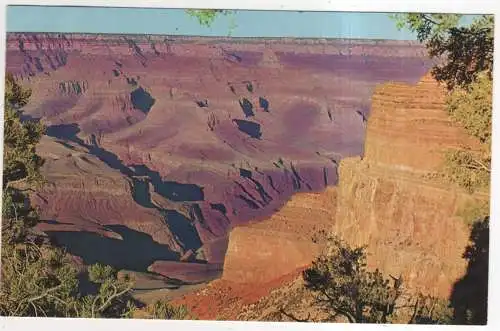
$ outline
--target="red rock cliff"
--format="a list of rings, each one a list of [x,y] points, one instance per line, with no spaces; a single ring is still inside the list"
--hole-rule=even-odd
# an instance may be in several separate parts
[[[442,162],[443,150],[461,145],[473,146],[474,142],[462,130],[451,122],[444,108],[444,92],[433,79],[426,75],[417,85],[390,83],[379,86],[373,96],[371,113],[368,123],[364,159],[354,158],[342,160],[339,170],[339,186],[317,194],[302,194],[294,196],[279,212],[265,222],[236,228],[231,232],[223,279],[241,283],[257,283],[285,275],[311,262],[319,248],[311,241],[311,233],[321,228],[328,227],[352,244],[368,244],[368,262],[370,266],[380,268],[386,273],[396,275],[403,274],[407,287],[447,297],[454,282],[462,276],[466,266],[462,254],[468,238],[468,229],[463,220],[456,216],[457,209],[472,197],[456,187],[427,179],[423,175],[438,169]],[[483,200],[488,195],[475,195]]]

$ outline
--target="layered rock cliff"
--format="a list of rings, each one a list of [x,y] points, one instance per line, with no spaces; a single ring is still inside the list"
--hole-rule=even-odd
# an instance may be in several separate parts
[[[413,82],[430,68],[431,62],[422,55],[423,45],[404,42],[331,40],[267,40],[192,38],[171,38],[167,36],[137,36],[17,33],[7,36],[7,69],[33,91],[30,102],[24,109],[25,117],[40,118],[48,125],[47,134],[66,149],[47,147],[45,153],[58,152],[44,167],[50,183],[37,202],[48,222],[42,228],[71,252],[89,257],[85,247],[97,247],[118,254],[125,243],[133,257],[136,271],[150,270],[168,276],[180,277],[179,268],[186,267],[186,279],[200,280],[203,273],[217,273],[225,259],[229,231],[242,225],[268,218],[296,193],[320,191],[337,183],[337,163],[340,158],[363,154],[364,136],[363,118],[367,115],[371,93],[376,84],[390,80]],[[282,259],[276,270],[263,272],[261,278],[277,276],[291,264],[298,268],[309,259],[309,255],[299,256],[307,248],[298,248],[295,260]],[[293,234],[266,248],[271,257],[282,246],[300,242],[307,244],[302,235]],[[106,262],[116,267],[131,267],[130,261],[107,258]],[[164,247],[165,254],[133,254]],[[101,238],[102,233],[121,241],[110,242]],[[194,265],[181,267],[171,261],[189,262]],[[93,163],[87,164],[83,158],[88,154]],[[71,149],[79,149],[84,154],[76,155]]]
[[[288,320],[278,312],[280,306],[302,319],[306,312],[312,312],[313,319],[320,319],[322,315],[309,309],[312,298],[302,288],[299,271],[313,260],[320,248],[311,239],[311,234],[320,229],[329,229],[353,245],[367,245],[369,267],[381,269],[387,275],[402,275],[407,289],[448,298],[453,285],[466,272],[466,262],[462,257],[468,239],[470,228],[456,213],[469,201],[489,199],[488,193],[477,193],[472,196],[454,185],[434,179],[426,174],[438,171],[443,161],[443,153],[448,149],[462,146],[477,147],[477,143],[448,118],[444,105],[445,91],[427,74],[418,84],[388,83],[378,86],[372,98],[371,112],[368,121],[364,157],[343,159],[339,168],[339,184],[320,193],[296,195],[278,212],[266,221],[237,228],[230,232],[229,246],[222,279],[213,284],[213,292],[234,289],[226,295],[238,304],[232,303],[232,312],[220,309],[227,316],[247,320]],[[258,300],[254,298],[249,305],[244,289],[252,284],[256,288],[278,288]],[[269,284],[269,278],[286,280],[294,273],[298,279],[281,287],[279,281]],[[198,302],[196,298],[187,296],[183,302]],[[212,292],[206,291],[203,298],[207,303]]]
[[[472,196],[453,185],[428,178],[427,174],[438,170],[443,161],[443,155],[446,150],[462,146],[477,147],[477,143],[449,119],[444,106],[444,90],[427,75],[415,86],[400,84],[386,84],[377,89],[372,100],[372,114],[369,120],[365,148],[366,154],[363,160],[350,159],[342,161],[339,171],[341,182],[337,189],[338,199],[336,219],[333,230],[352,244],[368,244],[368,266],[381,268],[385,273],[395,275],[402,274],[408,288],[447,298],[454,282],[463,275],[467,263],[462,257],[469,235],[468,224],[457,215],[460,208],[473,199],[489,199],[486,193],[477,193]]]

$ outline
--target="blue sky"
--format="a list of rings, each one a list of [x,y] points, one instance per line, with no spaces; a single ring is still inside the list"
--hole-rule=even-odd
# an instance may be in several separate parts
[[[406,30],[399,31],[387,13],[327,12],[265,11],[250,10],[246,11],[237,11],[230,17],[220,16],[210,28],[201,26],[196,19],[187,15],[183,9],[90,7],[48,6],[7,6],[7,32],[44,32],[142,34],[188,35],[207,36],[228,36],[232,20],[237,24],[231,33],[233,37],[299,37],[322,38],[355,38],[378,39],[415,40],[416,36]]]
[[[78,33],[114,33],[222,36],[228,35],[231,17],[219,17],[211,28],[200,26],[196,20],[186,14],[184,10],[174,9],[140,8],[78,7],[19,6],[7,6],[7,32],[55,32]],[[416,37],[407,31],[398,31],[393,21],[384,13],[297,12],[287,11],[238,11],[234,15],[233,19],[237,25],[231,35],[235,37],[285,37],[365,38],[384,39],[412,40]]]

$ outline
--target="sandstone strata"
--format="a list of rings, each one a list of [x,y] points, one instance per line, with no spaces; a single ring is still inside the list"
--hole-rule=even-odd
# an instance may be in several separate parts
[[[400,84],[385,84],[376,91],[372,100],[372,112],[367,129],[366,152],[363,160],[350,159],[342,162],[339,170],[340,182],[338,189],[337,213],[333,231],[353,244],[368,244],[368,262],[371,267],[378,267],[388,274],[397,275],[402,274],[408,288],[444,297],[448,296],[454,282],[464,274],[466,263],[462,255],[468,239],[469,230],[463,220],[457,216],[458,209],[473,197],[455,186],[426,178],[428,173],[438,170],[442,163],[445,150],[465,145],[475,148],[476,144],[461,128],[451,122],[444,108],[444,91],[427,75],[415,86]],[[476,194],[475,198],[485,199],[488,195]]]
[[[267,221],[234,229],[231,233],[223,278],[240,284],[253,283],[257,288],[263,272],[268,277],[279,277],[309,263],[318,251],[318,247],[310,239],[310,233],[326,226],[353,245],[368,245],[368,263],[370,268],[380,268],[384,273],[396,276],[402,274],[409,291],[419,291],[447,298],[453,285],[465,272],[466,262],[462,257],[468,238],[469,230],[464,220],[457,216],[457,211],[472,199],[488,199],[487,193],[479,193],[472,196],[453,185],[430,179],[426,175],[439,169],[443,161],[442,155],[445,150],[465,145],[474,148],[478,144],[448,118],[444,104],[444,91],[428,74],[416,85],[390,83],[379,86],[372,99],[371,113],[368,123],[364,158],[342,159],[339,169],[339,185],[318,194],[302,194],[294,196],[282,209]],[[294,306],[293,298],[298,292],[297,281],[283,287],[271,296],[243,309],[240,318],[269,319],[276,313],[276,295],[281,295],[282,304]],[[300,313],[304,307],[299,308],[290,311]],[[289,240],[292,235],[301,239]]]
[[[111,263],[116,260],[113,255],[133,257],[135,271],[146,271],[149,266],[168,277],[167,261],[204,262],[219,266],[224,262],[228,232],[238,226],[268,218],[296,193],[320,191],[337,182],[335,159],[361,154],[364,140],[363,117],[367,112],[373,87],[380,82],[391,80],[415,82],[432,64],[423,54],[424,46],[405,42],[330,40],[287,40],[184,38],[163,36],[14,33],[7,36],[7,69],[33,91],[30,102],[23,110],[26,117],[41,118],[48,126],[47,134],[72,147],[48,161],[44,169],[51,183],[40,195],[39,205],[48,222],[42,228],[77,255],[88,255],[88,246],[112,253],[105,261]],[[284,244],[300,242],[293,260],[282,259],[276,272],[262,273],[267,277],[279,276],[288,264],[298,268],[308,260],[307,239],[297,235],[284,236],[276,244],[265,248],[270,256]],[[130,263],[118,263],[115,267],[131,267]]]

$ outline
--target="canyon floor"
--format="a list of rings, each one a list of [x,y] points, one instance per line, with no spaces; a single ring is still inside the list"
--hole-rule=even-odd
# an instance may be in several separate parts
[[[187,305],[196,316],[203,319],[281,320],[276,302],[298,312],[306,312],[311,300],[301,286],[300,273],[322,249],[311,237],[321,230],[331,230],[353,244],[368,244],[369,264],[391,274],[402,274],[410,288],[446,298],[467,268],[462,253],[468,241],[468,227],[457,215],[458,210],[473,199],[486,200],[489,194],[470,195],[458,188],[425,177],[441,166],[444,150],[465,145],[475,149],[476,143],[449,119],[444,108],[444,90],[428,74],[432,64],[421,45],[410,42],[356,40],[273,40],[152,36],[76,35],[15,33],[7,37],[7,69],[34,93],[24,112],[26,118],[40,118],[48,128],[36,151],[46,160],[42,170],[48,184],[31,198],[40,209],[43,221],[38,228],[70,252],[81,265],[103,262],[136,277],[136,297],[145,302],[166,298]],[[322,313],[309,311],[320,321]]]

